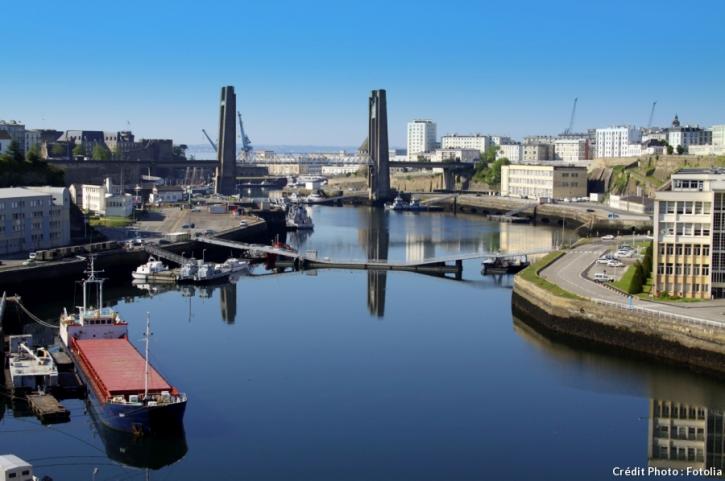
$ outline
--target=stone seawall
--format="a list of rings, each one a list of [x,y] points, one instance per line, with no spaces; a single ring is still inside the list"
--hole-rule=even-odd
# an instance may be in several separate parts
[[[545,334],[594,343],[611,348],[613,353],[628,351],[709,372],[725,378],[725,328],[684,322],[670,318],[660,318],[653,314],[601,305],[585,299],[570,299],[554,296],[548,291],[516,275],[512,298],[512,309],[514,316]]]

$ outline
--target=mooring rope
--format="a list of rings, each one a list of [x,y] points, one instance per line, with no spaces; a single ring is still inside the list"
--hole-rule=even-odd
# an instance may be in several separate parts
[[[59,325],[52,324],[41,319],[28,310],[20,301],[21,300],[16,299],[15,302],[18,307],[32,320],[37,323],[45,327],[56,329],[59,329]]]

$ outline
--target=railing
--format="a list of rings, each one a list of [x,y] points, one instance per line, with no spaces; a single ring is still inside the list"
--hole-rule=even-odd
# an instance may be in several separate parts
[[[652,316],[658,319],[665,319],[674,320],[701,327],[703,326],[712,328],[725,329],[725,322],[716,321],[712,320],[677,314],[659,310],[600,299],[590,298],[591,301],[597,304],[609,306],[628,311],[638,312]]]

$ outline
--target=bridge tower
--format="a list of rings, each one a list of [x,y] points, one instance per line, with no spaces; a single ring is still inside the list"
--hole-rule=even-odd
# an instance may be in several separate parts
[[[223,195],[232,195],[237,193],[236,184],[236,125],[235,121],[236,105],[236,97],[233,86],[224,86],[221,90],[219,128],[219,142],[217,152],[218,168],[217,166],[215,185],[215,193]]]
[[[368,148],[371,161],[369,168],[369,200],[374,204],[381,204],[391,199],[389,163],[386,93],[384,89],[372,90],[369,100],[369,121]]]

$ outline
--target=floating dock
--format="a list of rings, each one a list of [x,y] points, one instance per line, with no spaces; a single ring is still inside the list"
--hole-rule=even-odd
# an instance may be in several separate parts
[[[39,418],[42,423],[46,424],[68,422],[70,419],[70,412],[61,404],[57,400],[54,396],[47,394],[39,394],[28,394],[26,398],[33,413]]]

